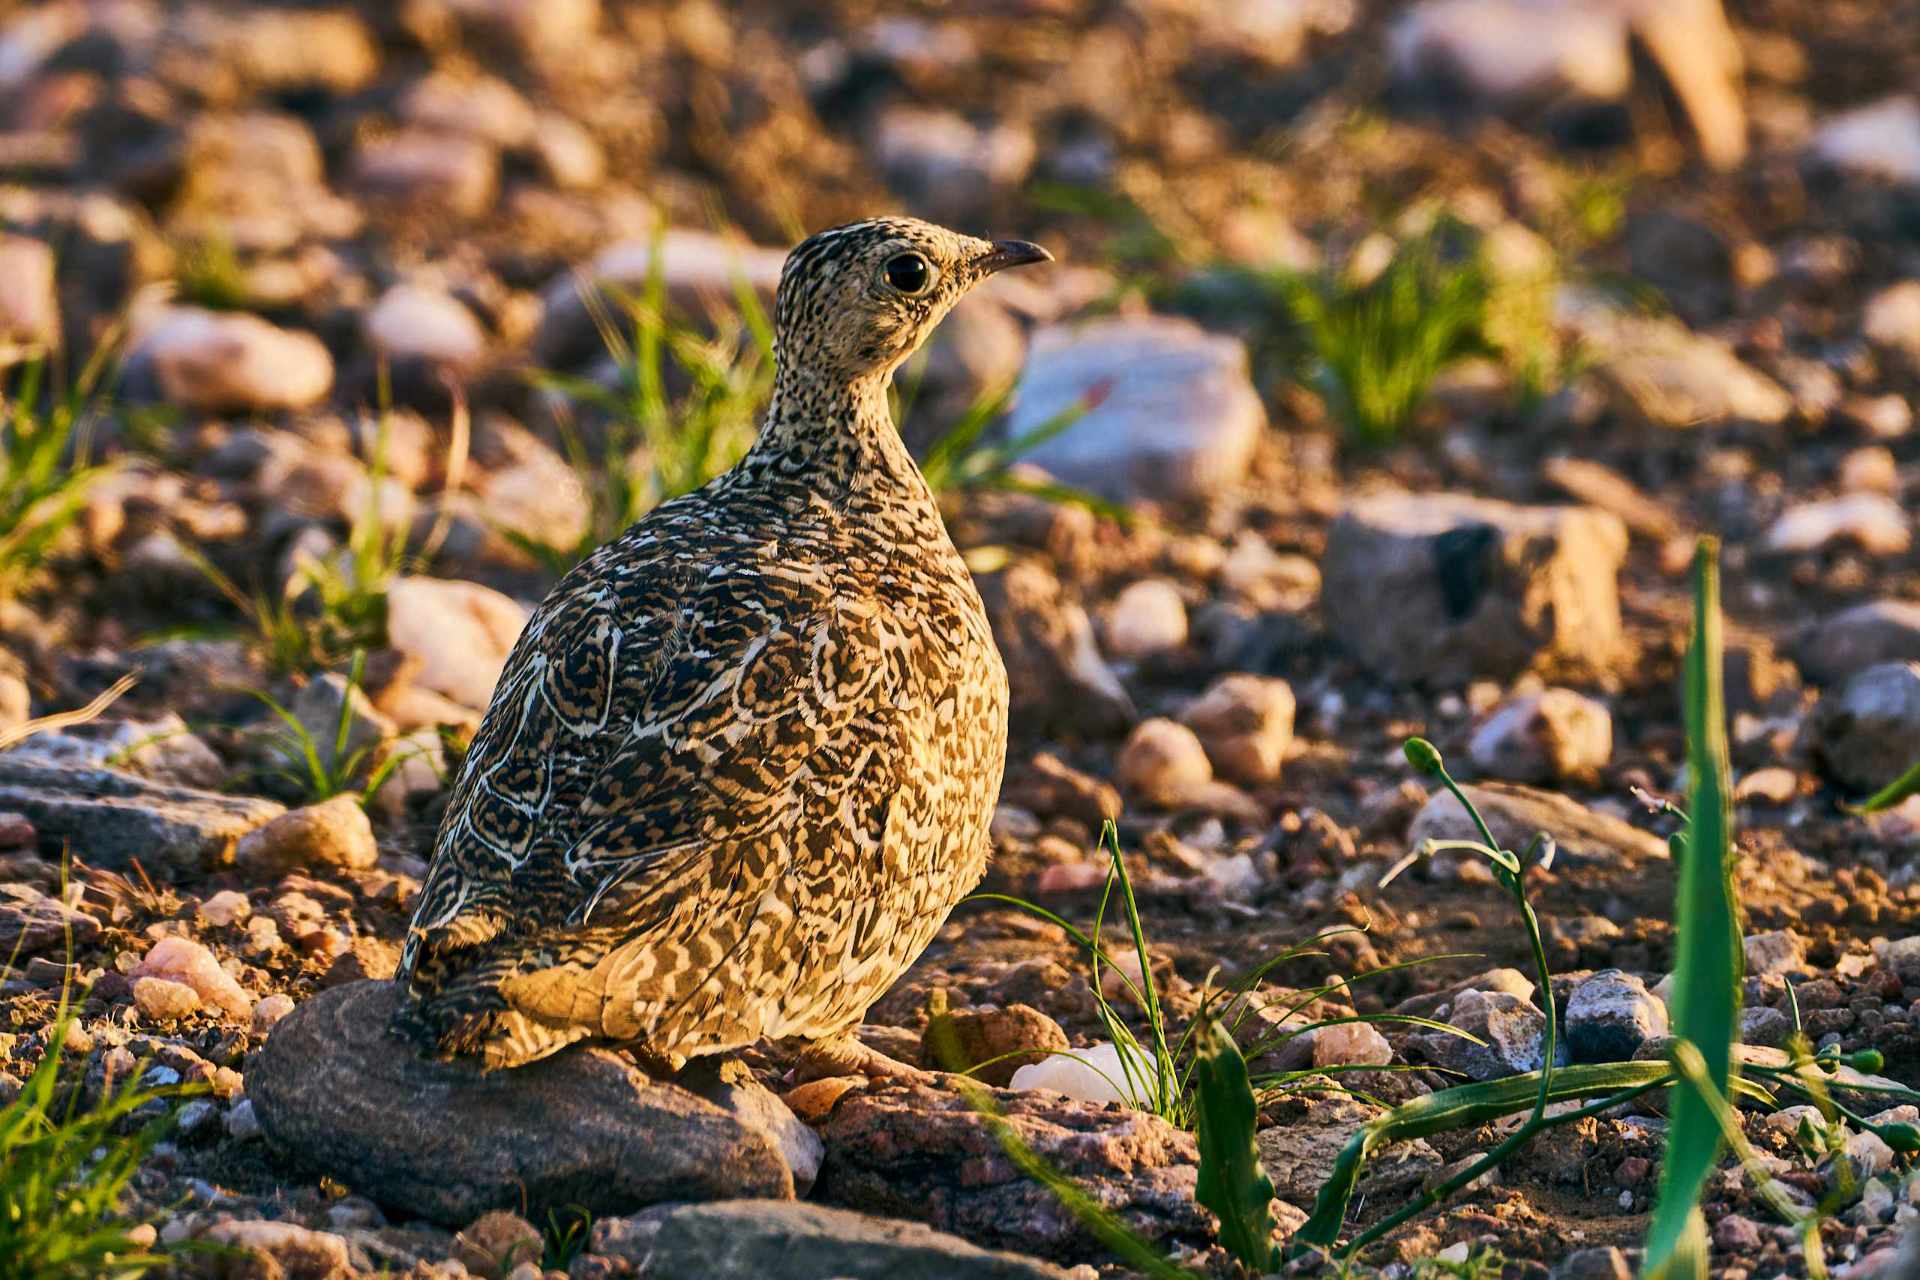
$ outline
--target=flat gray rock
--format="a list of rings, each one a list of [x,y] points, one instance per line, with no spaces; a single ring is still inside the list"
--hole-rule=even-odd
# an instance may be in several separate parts
[[[1639,829],[1620,818],[1590,809],[1564,795],[1515,784],[1489,783],[1462,787],[1484,816],[1494,836],[1504,847],[1523,855],[1539,831],[1554,837],[1556,848],[1555,866],[1631,867],[1649,860],[1666,860],[1670,857],[1665,842],[1654,834]],[[1409,827],[1408,846],[1416,848],[1429,839],[1480,839],[1478,831],[1462,804],[1450,793],[1438,790],[1421,809]],[[1478,858],[1473,854],[1460,854],[1461,858]]]
[[[404,994],[397,982],[351,983],[317,994],[280,1022],[246,1071],[247,1092],[264,1133],[276,1145],[386,1206],[452,1226],[462,1226],[489,1209],[513,1209],[539,1222],[547,1210],[578,1206],[597,1216],[625,1214],[658,1202],[747,1197],[793,1198],[795,1181],[772,1134],[678,1085],[654,1080],[622,1054],[599,1048],[573,1048],[520,1069],[487,1073],[467,1064],[427,1059],[388,1033],[388,1021]]]
[[[283,806],[273,801],[155,783],[111,769],[66,767],[0,755],[0,810],[17,811],[30,819],[45,845],[69,847],[77,858],[99,869],[126,870],[135,860],[155,879],[194,874],[231,860],[238,839],[285,811]]]
[[[798,1202],[724,1201],[679,1209],[666,1218],[652,1242],[645,1273],[660,1280],[758,1280],[776,1275],[784,1280],[1003,1280],[1065,1280],[1066,1271],[1038,1259],[984,1249],[924,1225]]]

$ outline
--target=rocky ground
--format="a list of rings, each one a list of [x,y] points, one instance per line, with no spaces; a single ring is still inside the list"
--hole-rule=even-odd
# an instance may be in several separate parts
[[[1409,847],[1464,820],[1405,765],[1402,738],[1432,737],[1511,840],[1550,830],[1560,855],[1534,882],[1572,1057],[1624,1057],[1665,1030],[1672,886],[1663,819],[1633,797],[1684,795],[1677,691],[1694,535],[1724,539],[1749,1043],[1877,1048],[1893,1080],[1920,1087],[1920,800],[1868,819],[1842,809],[1920,759],[1920,433],[1920,8],[1911,0],[1729,0],[1726,29],[1710,5],[1022,0],[917,6],[455,0],[287,5],[55,0],[10,10],[0,35],[0,342],[76,376],[92,351],[122,355],[89,444],[108,463],[46,573],[2,585],[0,730],[140,678],[100,719],[26,739],[0,759],[1,1102],[44,1056],[62,989],[87,991],[64,1046],[88,1096],[129,1075],[207,1085],[133,1186],[160,1239],[234,1245],[179,1264],[217,1274],[478,1276],[615,1275],[1050,1275],[1121,1271],[1080,1220],[1017,1168],[960,1091],[795,1081],[777,1050],[667,1085],[602,1052],[543,1063],[512,1089],[422,1062],[329,1076],[329,1053],[377,1026],[428,844],[452,763],[550,566],[527,548],[577,543],[588,511],[549,371],[615,382],[582,292],[643,287],[657,246],[668,293],[694,318],[739,280],[765,293],[798,232],[887,208],[1048,244],[1059,265],[996,284],[953,315],[919,371],[905,429],[923,447],[984,393],[1018,379],[1009,436],[1091,396],[1096,406],[1024,462],[1131,515],[975,485],[948,495],[1014,681],[1014,736],[988,883],[1086,923],[1106,871],[1099,826],[1116,813],[1170,1015],[1320,929],[1357,926],[1271,976],[1293,991],[1458,952],[1318,997],[1299,1016],[1411,1012],[1480,1033],[1485,1049],[1404,1023],[1350,1023],[1300,1034],[1261,1065],[1370,1067],[1343,1079],[1376,1101],[1538,1066],[1536,988],[1514,911],[1476,863],[1434,861],[1376,888]],[[1449,368],[1409,431],[1362,448],[1317,391],[1271,279],[1281,271],[1371,270],[1439,214],[1458,220],[1533,313],[1520,339],[1549,372],[1490,357]],[[1555,1131],[1475,1189],[1367,1254],[1390,1273],[1626,1275],[1654,1192],[1663,1123],[1653,1106]],[[969,904],[871,1015],[870,1042],[919,1061],[931,1001],[946,1000],[969,1052],[1084,1047],[1104,1037],[1085,963],[1063,932],[1011,909]],[[1188,1133],[1099,1098],[1012,1086],[1006,1062],[990,1095],[1016,1133],[1137,1232],[1223,1275]],[[1920,1184],[1871,1133],[1848,1140],[1851,1178],[1795,1145],[1799,1115],[1753,1113],[1747,1132],[1780,1183],[1807,1201],[1849,1184],[1821,1231],[1838,1275],[1889,1275]],[[411,551],[325,653],[276,649],[257,616],[314,565],[365,550],[371,510]],[[1263,1101],[1261,1148],[1295,1226],[1339,1144],[1379,1102],[1297,1093]],[[1721,1275],[1804,1275],[1802,1246],[1732,1169],[1706,1202]],[[1358,1225],[1497,1138],[1487,1129],[1408,1145],[1361,1186]],[[376,794],[319,801],[281,720],[256,692],[286,707],[348,784],[394,761]],[[319,625],[312,592],[291,614],[296,636]]]

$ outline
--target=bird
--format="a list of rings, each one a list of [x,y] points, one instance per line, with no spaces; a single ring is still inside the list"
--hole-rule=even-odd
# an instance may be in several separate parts
[[[565,574],[531,616],[509,657],[451,790],[395,974],[405,988],[391,1027],[433,1055],[496,1070],[529,1064],[583,1039],[622,1047],[661,1072],[764,1041],[793,1044],[807,1072],[925,1080],[925,1074],[859,1041],[864,1012],[909,967],[984,871],[1007,745],[1008,682],[979,593],[892,418],[886,391],[894,374],[962,297],[999,270],[1052,260],[1030,241],[979,239],[912,218],[885,216],[817,232],[790,251],[774,294],[774,385],[755,441],[732,470],[650,512]]]

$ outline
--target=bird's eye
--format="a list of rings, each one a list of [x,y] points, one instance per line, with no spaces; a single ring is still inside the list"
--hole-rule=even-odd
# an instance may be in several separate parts
[[[924,292],[932,282],[933,270],[927,259],[917,253],[902,253],[888,260],[884,267],[884,277],[889,286],[904,294],[914,295]]]

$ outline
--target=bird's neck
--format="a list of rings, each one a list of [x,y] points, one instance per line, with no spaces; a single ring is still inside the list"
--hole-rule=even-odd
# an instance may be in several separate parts
[[[758,439],[744,462],[747,467],[804,476],[816,493],[838,495],[862,492],[889,492],[896,498],[932,502],[930,493],[893,420],[887,394],[888,375],[882,373],[849,382],[823,379],[784,366],[779,372]]]

